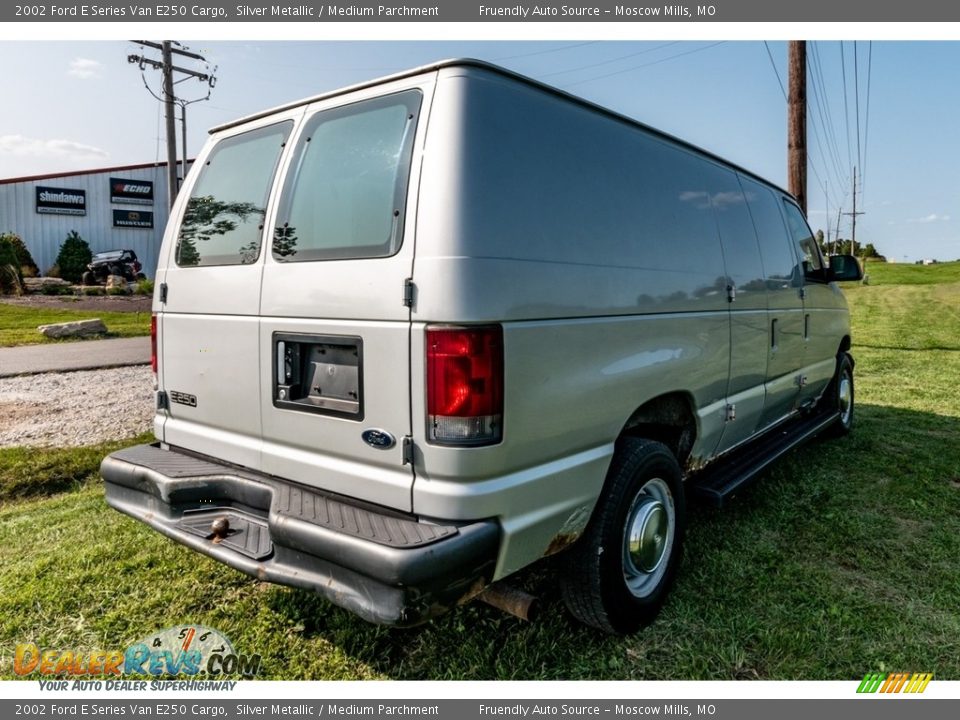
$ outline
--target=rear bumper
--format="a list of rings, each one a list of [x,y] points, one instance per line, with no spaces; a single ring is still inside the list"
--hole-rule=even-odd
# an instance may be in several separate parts
[[[401,626],[417,625],[472,596],[492,579],[500,540],[499,525],[494,521],[459,523],[431,522],[313,490],[303,486],[152,445],[142,445],[112,453],[101,464],[108,504],[183,544],[261,580],[315,590],[334,603],[370,621]],[[226,519],[230,526],[224,537],[215,537],[211,525],[216,519]]]

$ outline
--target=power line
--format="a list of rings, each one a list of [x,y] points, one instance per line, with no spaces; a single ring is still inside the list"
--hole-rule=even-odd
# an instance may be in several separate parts
[[[854,41],[854,73],[855,95],[856,125],[857,151],[857,167],[862,167],[862,154],[860,136],[859,90],[858,69],[858,60],[857,41]]]
[[[840,44],[841,63],[843,83],[845,122],[846,130],[846,142],[848,161],[848,166],[853,166],[851,150],[850,131],[848,103],[848,99],[847,76],[845,66],[845,54],[843,40]]]
[[[728,41],[719,41],[711,44],[669,56],[650,62],[613,72],[563,85],[561,87],[566,88],[614,76],[663,63],[683,56],[700,52],[726,43]]]
[[[588,41],[584,42],[574,43],[562,47],[536,51],[531,52],[493,58],[495,61],[499,61],[513,59],[528,57],[557,52],[590,45],[598,43],[600,41]]]
[[[543,78],[576,72],[617,62],[628,58],[650,53],[674,45],[679,44],[679,41],[671,41],[651,48],[647,48],[643,50],[603,61],[566,70],[564,70],[538,75],[539,78]]]
[[[768,42],[764,40],[764,45],[779,86],[785,102],[787,99],[787,95],[781,78],[772,55]]]
[[[865,187],[867,157],[869,125],[872,65],[872,41],[870,41],[868,47],[867,93],[866,98],[865,125],[864,141],[863,160],[863,165],[861,169],[861,180],[860,184],[862,197]]]
[[[838,170],[843,166],[840,156],[839,144],[836,136],[835,123],[830,104],[829,95],[823,71],[821,55],[817,44],[811,43],[813,51],[813,56],[816,68],[816,74],[819,78],[820,88],[820,99],[824,102],[826,115],[828,123],[827,130],[827,138],[830,145],[832,154]],[[841,179],[841,188],[847,181],[850,176],[840,172],[838,177]]]
[[[813,65],[808,63],[812,76],[810,86],[813,91],[813,98],[825,136],[824,143],[821,143],[821,138],[817,128],[816,117],[810,112],[811,123],[816,141],[824,164],[825,172],[829,175],[832,169],[838,186],[841,181],[841,174],[838,164],[832,155],[829,142],[828,127],[823,108],[824,104],[817,89],[817,82],[816,73]],[[824,152],[823,145],[827,144],[827,152]]]

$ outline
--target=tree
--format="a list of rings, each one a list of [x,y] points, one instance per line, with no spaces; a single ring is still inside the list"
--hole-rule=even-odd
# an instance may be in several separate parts
[[[59,267],[60,277],[74,283],[79,283],[83,275],[92,259],[92,253],[88,243],[73,229],[69,234],[60,248],[55,264]]]
[[[245,202],[230,203],[217,200],[212,196],[199,196],[189,199],[181,227],[177,250],[177,263],[182,266],[200,264],[201,253],[197,243],[209,240],[213,236],[224,235],[236,229],[241,222],[246,222],[249,216],[254,215],[264,216],[264,210],[251,203]],[[249,261],[250,255],[254,258],[259,254],[259,243],[252,243],[238,249],[244,262]]]
[[[16,255],[18,265],[21,275],[25,275],[30,277],[34,277],[39,274],[39,270],[29,251],[21,237],[17,234],[12,232],[0,234],[0,240],[6,240],[10,242]]]
[[[7,236],[3,234],[0,238],[0,294],[20,294],[22,287],[22,277],[19,264],[13,244]]]

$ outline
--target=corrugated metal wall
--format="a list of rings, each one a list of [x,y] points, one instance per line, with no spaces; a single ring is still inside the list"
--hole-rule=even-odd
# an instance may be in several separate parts
[[[143,272],[150,278],[154,277],[161,241],[168,216],[167,199],[166,167],[162,165],[135,169],[111,169],[62,177],[40,178],[0,184],[0,233],[13,231],[22,237],[41,271],[45,273],[55,262],[60,246],[70,231],[75,229],[87,241],[94,253],[119,248],[134,250],[143,265]],[[86,215],[47,214],[36,212],[36,186],[82,190],[86,190]],[[153,181],[154,197],[152,205],[111,203],[110,177],[124,179]],[[113,210],[136,210],[153,212],[153,229],[113,227]]]

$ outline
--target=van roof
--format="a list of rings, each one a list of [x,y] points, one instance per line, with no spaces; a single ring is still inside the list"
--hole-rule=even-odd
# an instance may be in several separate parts
[[[630,117],[529,77],[488,62],[471,58],[452,58],[443,60],[305,98],[237,119],[211,128],[211,134],[277,113],[366,88],[408,77],[424,74],[448,67],[473,67],[483,69],[534,87],[607,116],[630,124],[721,163],[755,179],[795,199],[792,193],[750,170],[689,142]]]

